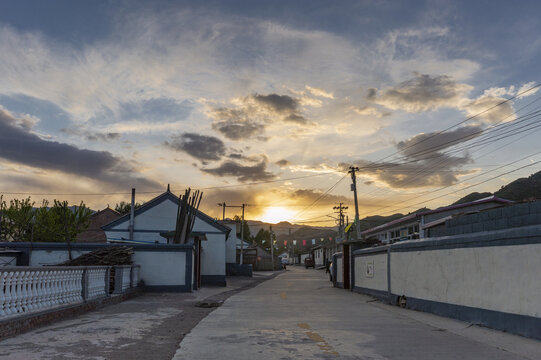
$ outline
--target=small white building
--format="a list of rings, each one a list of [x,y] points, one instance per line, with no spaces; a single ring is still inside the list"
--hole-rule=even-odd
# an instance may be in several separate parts
[[[106,234],[107,242],[127,242],[152,244],[153,243],[166,244],[168,240],[159,234],[174,231],[176,227],[177,213],[180,199],[169,191],[167,191],[134,210],[134,219],[133,240],[130,240],[129,224],[131,219],[129,213],[102,227]],[[200,267],[201,285],[226,285],[226,241],[231,230],[202,212],[198,210],[193,228],[193,232],[204,234],[207,240],[201,241]]]
[[[321,245],[315,246],[317,247],[312,248],[313,256],[314,256],[315,268],[322,267],[326,266],[325,255],[325,248]]]

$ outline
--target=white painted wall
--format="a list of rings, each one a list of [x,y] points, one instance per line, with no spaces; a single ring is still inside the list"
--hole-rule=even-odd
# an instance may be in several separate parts
[[[237,239],[236,234],[236,223],[227,223],[221,222],[221,224],[231,229],[231,231],[228,238],[226,242],[226,263],[236,263],[236,246],[237,242],[240,246],[240,239]]]
[[[225,275],[226,271],[225,265],[226,251],[226,247],[225,234],[207,234],[207,240],[201,242],[202,246],[201,259],[201,275]]]
[[[384,291],[388,291],[387,284],[387,254],[378,254],[363,256],[354,256],[355,282],[355,286],[360,287]]]
[[[304,264],[304,260],[309,257],[310,257],[310,254],[301,254],[300,256],[301,264]]]
[[[343,281],[343,260],[340,256],[338,259],[337,257],[336,264],[332,266],[336,266],[336,282],[342,283]]]
[[[69,260],[69,255],[67,250],[59,249],[50,250],[40,249],[32,249],[30,257],[29,266],[55,265],[62,263]],[[72,250],[72,257],[75,258],[85,253],[91,252],[89,250],[82,251],[76,250]]]
[[[324,250],[321,248],[319,249],[314,250],[315,265],[316,267],[323,266],[324,264]]]
[[[141,265],[140,272],[140,277],[144,282],[146,286],[168,286],[177,285],[175,286],[185,285],[186,267],[186,252],[170,252],[148,251],[135,251],[133,257],[134,263]]]
[[[531,245],[499,246],[426,251],[396,252],[391,253],[391,290],[394,294],[434,301],[536,317],[541,317],[541,282],[538,278],[541,273],[541,243]]]

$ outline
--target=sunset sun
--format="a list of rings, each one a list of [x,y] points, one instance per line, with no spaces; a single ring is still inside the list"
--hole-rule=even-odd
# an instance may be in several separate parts
[[[264,212],[260,219],[262,221],[268,223],[277,223],[283,221],[289,221],[294,215],[294,211],[288,209],[284,207],[278,207],[275,206],[271,207],[267,207]]]

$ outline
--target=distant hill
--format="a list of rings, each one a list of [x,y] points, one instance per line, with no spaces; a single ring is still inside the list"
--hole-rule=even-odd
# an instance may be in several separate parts
[[[541,171],[524,178],[520,178],[502,187],[497,191],[493,193],[487,192],[480,193],[476,192],[470,194],[460,199],[453,204],[458,204],[481,199],[493,195],[502,198],[515,201],[526,201],[541,198]]]

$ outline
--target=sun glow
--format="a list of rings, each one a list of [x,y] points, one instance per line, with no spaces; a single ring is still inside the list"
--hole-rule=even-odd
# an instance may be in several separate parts
[[[276,207],[266,207],[263,214],[260,218],[261,221],[268,223],[272,223],[274,224],[283,221],[288,221],[294,216],[295,212],[284,207]]]

